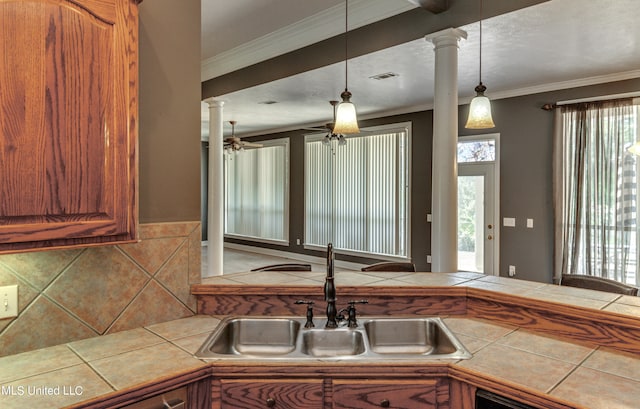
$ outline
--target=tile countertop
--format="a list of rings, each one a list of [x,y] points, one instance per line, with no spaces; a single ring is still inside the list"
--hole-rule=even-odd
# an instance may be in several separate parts
[[[148,383],[156,379],[173,376],[208,365],[192,356],[221,320],[213,317],[200,315],[182,319],[69,343],[0,358],[0,408],[5,409],[44,408],[58,408]]]
[[[0,358],[0,406],[7,409],[28,407],[57,408],[142,385],[157,380],[208,366],[206,362],[196,359],[193,355],[222,318],[200,315],[183,319]],[[640,395],[640,356],[541,335],[518,327],[492,323],[488,320],[452,317],[445,317],[445,322],[473,355],[472,359],[459,361],[454,364],[506,382],[523,386],[587,408],[637,408]],[[410,275],[387,273],[381,278],[376,274],[361,276],[357,273],[343,273],[343,282],[372,277],[369,283],[360,285],[436,285],[466,285],[547,300],[553,291],[561,291],[562,301],[639,316],[640,303],[629,297],[502,278],[480,276],[468,273]],[[236,274],[207,280],[214,285],[217,280],[235,284],[248,279],[257,284],[258,275]],[[295,285],[315,285],[323,276],[312,276]],[[270,281],[274,282],[281,273],[270,275]],[[291,276],[285,274],[286,283],[291,284]]]

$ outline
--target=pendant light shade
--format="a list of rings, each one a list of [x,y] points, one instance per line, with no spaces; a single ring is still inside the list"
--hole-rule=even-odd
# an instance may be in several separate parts
[[[359,133],[359,128],[357,120],[357,115],[355,105],[350,100],[352,95],[348,90],[348,73],[347,69],[348,53],[347,43],[348,23],[348,0],[345,0],[345,91],[341,94],[342,102],[338,105],[333,132],[335,134],[344,135],[351,134],[355,134]]]
[[[490,99],[483,94],[486,88],[481,82],[475,89],[477,95],[471,100],[468,119],[465,128],[472,129],[486,129],[495,127],[492,117]]]
[[[359,133],[359,128],[357,120],[357,116],[355,106],[350,100],[352,94],[346,89],[341,95],[343,101],[338,105],[337,109],[335,125],[333,131],[334,134],[355,134]]]
[[[480,45],[479,60],[479,84],[475,89],[476,95],[470,103],[468,120],[464,128],[471,129],[487,129],[495,127],[492,117],[490,99],[484,95],[486,88],[482,82],[482,0],[480,0],[479,40]]]

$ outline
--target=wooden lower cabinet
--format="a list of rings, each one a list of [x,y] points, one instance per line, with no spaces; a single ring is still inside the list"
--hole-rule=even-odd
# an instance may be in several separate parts
[[[322,409],[324,405],[324,388],[322,379],[284,379],[267,381],[263,379],[240,379],[228,380],[222,379],[220,383],[220,399],[216,402],[215,395],[212,404],[212,409],[250,409],[265,408],[288,409]]]
[[[447,378],[413,379],[408,380],[388,379],[346,379],[325,377],[316,379],[303,378],[270,380],[241,378],[233,379],[219,379],[213,381],[211,409],[249,409],[264,408],[287,409],[368,409],[381,408],[404,409],[453,409],[449,403],[449,384]]]

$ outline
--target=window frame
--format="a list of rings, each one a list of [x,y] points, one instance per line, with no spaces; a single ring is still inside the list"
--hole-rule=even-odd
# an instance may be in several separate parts
[[[223,169],[224,173],[223,177],[224,183],[224,195],[223,199],[224,207],[224,239],[228,238],[267,244],[273,244],[288,247],[290,244],[290,231],[289,233],[290,220],[290,138],[286,137],[255,142],[264,145],[260,148],[251,148],[254,149],[262,149],[267,147],[282,146],[285,148],[284,179],[284,196],[283,201],[284,205],[283,214],[283,239],[274,239],[231,233],[227,233],[227,200],[226,200],[228,188],[227,183],[227,160],[231,160],[227,157],[224,158],[225,163]],[[230,155],[237,155],[235,152]]]

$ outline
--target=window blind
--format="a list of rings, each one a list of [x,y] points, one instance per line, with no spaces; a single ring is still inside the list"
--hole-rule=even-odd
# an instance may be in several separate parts
[[[409,227],[408,206],[409,184],[409,128],[383,129],[348,138],[345,146],[335,144],[328,146],[322,143],[323,136],[308,136],[305,145],[305,245],[324,246],[331,241],[336,249],[366,254],[409,258]]]
[[[289,178],[288,151],[288,139],[262,142],[263,148],[249,149],[236,153],[225,155],[225,235],[258,240],[288,243],[288,182]]]

